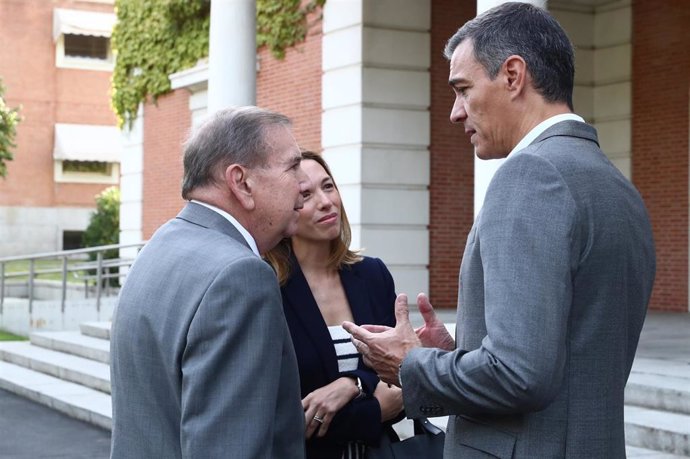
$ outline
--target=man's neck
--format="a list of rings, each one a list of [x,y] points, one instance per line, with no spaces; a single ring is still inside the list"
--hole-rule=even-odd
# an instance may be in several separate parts
[[[569,108],[566,103],[547,103],[542,101],[539,103],[531,104],[524,112],[524,116],[520,117],[518,123],[518,128],[514,139],[514,146],[533,129],[542,122],[554,116],[573,112]]]

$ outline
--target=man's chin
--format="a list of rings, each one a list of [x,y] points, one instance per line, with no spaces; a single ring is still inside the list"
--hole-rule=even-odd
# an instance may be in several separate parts
[[[297,221],[293,222],[295,223],[292,223],[286,227],[286,229],[283,234],[285,238],[289,238],[295,235],[297,231],[298,228]]]

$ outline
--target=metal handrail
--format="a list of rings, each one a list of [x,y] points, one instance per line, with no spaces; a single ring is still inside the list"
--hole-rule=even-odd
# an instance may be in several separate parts
[[[99,312],[102,292],[102,282],[106,279],[124,276],[120,273],[114,274],[109,272],[109,268],[118,267],[129,267],[133,262],[134,258],[103,259],[103,253],[109,250],[131,248],[140,248],[144,246],[146,241],[132,244],[116,244],[80,249],[41,253],[30,255],[13,256],[0,258],[0,315],[3,311],[6,288],[6,279],[18,277],[28,277],[27,282],[29,302],[29,313],[33,313],[34,287],[34,282],[37,276],[45,274],[61,273],[62,292],[61,297],[61,309],[64,313],[65,307],[68,273],[96,270],[95,277],[84,276],[86,290],[88,291],[88,280],[95,278],[96,282],[96,304]],[[7,273],[5,265],[9,262],[28,261],[29,267],[28,271],[23,272]],[[61,260],[61,268],[47,268],[37,269],[35,265],[36,260],[57,259]],[[85,261],[79,258],[75,260],[77,264],[69,265],[68,260],[92,253],[96,253],[96,261]]]

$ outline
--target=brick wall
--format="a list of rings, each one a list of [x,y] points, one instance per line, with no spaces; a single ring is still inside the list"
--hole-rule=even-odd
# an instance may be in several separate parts
[[[671,0],[639,1],[633,3],[632,104],[632,180],[641,192],[651,216],[657,249],[657,275],[651,305],[653,309],[688,311],[688,143],[690,72],[690,35],[687,28],[690,23],[690,4]]]
[[[280,112],[291,118],[296,139],[301,148],[321,152],[321,76],[322,22],[313,14],[307,19],[311,26],[304,42],[288,50],[284,60],[276,60],[265,47],[259,53],[260,70],[257,74],[257,106]]]
[[[8,163],[8,177],[0,181],[0,206],[58,206],[95,207],[94,196],[108,185],[54,183],[53,178],[53,140],[55,123],[95,124],[116,124],[109,104],[110,72],[64,69],[55,67],[55,44],[52,37],[53,23],[53,8],[61,8],[113,12],[112,5],[65,0],[59,1],[31,0],[0,0],[0,47],[0,75],[6,88],[6,101],[10,107],[22,106],[21,113],[23,120],[18,127],[14,160]]]
[[[149,239],[159,226],[177,215],[184,203],[181,197],[182,161],[182,144],[186,139],[191,126],[191,114],[189,108],[189,92],[184,89],[179,89],[158,98],[157,104],[147,103],[144,110],[144,148],[143,168],[145,172],[143,177],[142,228],[143,239]]]
[[[449,64],[442,54],[446,42],[462,24],[476,15],[476,0],[432,0],[431,57],[431,134],[430,155],[431,169],[430,192],[430,300],[435,307],[455,308],[457,303],[458,273],[467,235],[473,222],[474,156],[473,148],[462,127],[451,124],[449,118],[454,96],[448,85]]]

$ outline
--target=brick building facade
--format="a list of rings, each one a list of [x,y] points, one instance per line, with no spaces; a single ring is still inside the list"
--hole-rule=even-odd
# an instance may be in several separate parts
[[[13,162],[8,162],[8,173],[6,179],[0,179],[0,257],[5,256],[60,250],[67,245],[78,243],[79,233],[85,229],[91,212],[95,209],[94,196],[108,186],[117,185],[119,181],[119,159],[104,161],[102,173],[86,173],[73,170],[81,162],[103,159],[103,153],[111,155],[119,149],[119,136],[109,102],[112,56],[107,45],[108,25],[114,23],[113,1],[99,0],[84,1],[70,0],[0,0],[0,76],[6,88],[5,99],[9,107],[21,107]],[[80,152],[71,147],[76,139],[88,145],[87,137],[94,137],[93,126],[98,136],[104,132],[118,143],[110,146],[110,153],[104,151]],[[98,45],[101,55],[85,58],[82,46]],[[84,30],[75,30],[82,23],[87,24]],[[108,142],[101,136],[98,142]]]
[[[366,248],[366,254],[380,257],[391,266],[399,290],[414,294],[418,290],[428,290],[436,307],[455,307],[458,270],[465,239],[472,222],[480,177],[471,146],[460,127],[450,125],[448,117],[453,97],[447,86],[448,64],[442,56],[443,44],[459,25],[476,14],[477,4],[472,0],[409,0],[395,8],[384,0],[374,3],[355,1],[361,10],[351,17],[326,5],[322,25],[312,28],[305,42],[288,51],[285,61],[278,61],[260,49],[257,77],[257,105],[283,112],[294,120],[296,137],[302,147],[324,152],[336,175],[355,230],[355,246]],[[577,48],[575,110],[598,128],[602,147],[611,159],[640,190],[651,212],[658,253],[658,275],[651,308],[688,312],[688,114],[690,110],[690,36],[682,30],[690,21],[690,5],[680,2],[581,0],[572,2],[549,1],[549,8],[564,26]],[[191,84],[180,83],[174,92],[159,99],[158,106],[146,105],[143,111],[141,226],[134,225],[130,237],[147,239],[159,225],[176,214],[182,204],[179,194],[181,143],[185,133],[204,109],[204,75]]]

